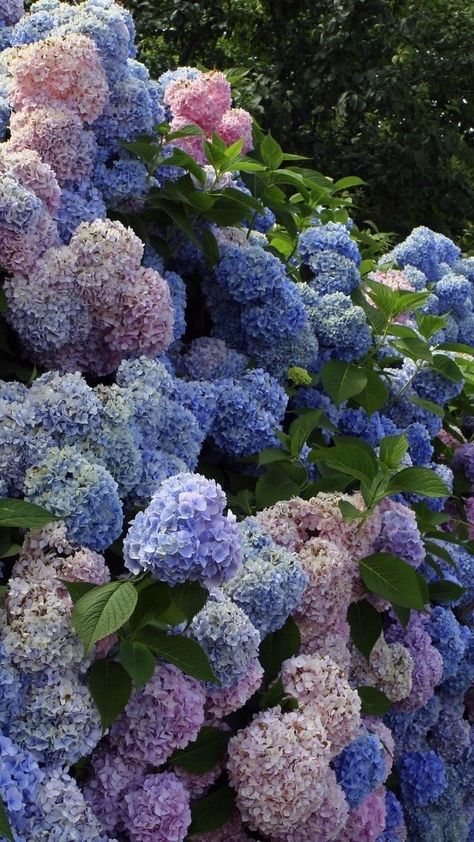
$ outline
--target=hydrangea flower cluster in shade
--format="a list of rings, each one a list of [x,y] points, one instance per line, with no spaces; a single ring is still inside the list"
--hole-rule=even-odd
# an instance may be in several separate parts
[[[124,557],[127,568],[133,572],[149,572],[156,578],[171,584],[176,584],[190,579],[215,584],[221,583],[235,573],[242,561],[241,541],[235,519],[231,512],[223,514],[226,501],[223,491],[215,482],[199,475],[182,473],[163,482],[144,512],[139,512],[131,524],[124,545]]]

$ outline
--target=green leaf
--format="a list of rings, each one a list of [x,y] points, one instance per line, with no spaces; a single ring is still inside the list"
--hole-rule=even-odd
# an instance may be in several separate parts
[[[291,454],[286,450],[282,448],[272,447],[274,448],[267,448],[260,452],[258,456],[258,465],[260,466],[271,463],[291,460]]]
[[[301,490],[300,495],[306,500],[311,498],[322,492],[331,491],[344,491],[351,482],[351,478],[338,473],[330,474],[330,473],[319,480],[318,480],[306,486]]]
[[[127,639],[123,639],[120,644],[119,656],[120,662],[132,679],[136,687],[140,689],[152,678],[155,668],[155,658],[148,648],[140,642]]]
[[[474,356],[474,348],[473,346],[461,343],[442,343],[436,347],[439,350],[444,350],[451,351],[472,356]]]
[[[186,674],[200,680],[218,682],[213,672],[207,655],[202,647],[193,639],[180,635],[167,635],[149,625],[142,628],[139,633],[139,640],[143,643],[162,659],[177,666]]]
[[[429,601],[428,587],[422,577],[403,559],[388,553],[381,552],[370,555],[358,561],[362,579],[368,590],[397,605],[407,608],[423,610]]]
[[[116,631],[131,617],[137,603],[137,592],[131,583],[118,581],[94,588],[82,596],[75,605],[71,619],[74,629],[85,645],[86,652],[90,651],[93,644]]]
[[[373,647],[379,638],[382,632],[382,621],[380,613],[366,600],[364,599],[349,605],[348,615],[348,619],[351,630],[351,638],[355,645],[359,650],[368,660]]]
[[[360,178],[355,176],[349,176],[338,180],[334,183],[332,192],[341,190],[345,190],[352,187],[361,186],[367,183]]]
[[[317,452],[321,458],[315,458],[317,466],[321,462],[336,470],[341,474],[345,474],[363,481],[371,482],[377,474],[377,460],[375,455],[362,446],[354,444],[338,444],[334,447],[330,448],[320,448]]]
[[[413,493],[427,497],[445,497],[449,496],[449,490],[443,480],[432,470],[428,468],[418,467],[410,467],[404,469],[390,479],[386,489],[388,494],[401,493]]]
[[[290,449],[291,453],[294,457],[298,457],[304,444],[307,442],[312,432],[318,426],[322,414],[322,410],[311,410],[299,416],[299,417],[292,422],[289,428],[290,444]]]
[[[277,141],[276,141],[269,132],[263,139],[260,145],[259,149],[262,159],[266,166],[273,170],[277,170],[280,166],[283,160],[283,153],[281,148]]]
[[[437,581],[429,583],[428,588],[429,586],[430,600],[437,602],[449,602],[458,600],[465,592],[467,590],[456,583],[446,579],[442,579]]]
[[[112,659],[101,659],[92,664],[89,674],[89,688],[93,699],[99,711],[103,727],[108,728],[123,711],[131,696],[132,686],[131,678],[122,665]]]
[[[321,380],[324,388],[333,401],[338,405],[349,398],[360,393],[367,385],[367,377],[366,372],[351,363],[347,363],[337,360],[332,360],[325,364],[321,370]]]
[[[424,338],[428,340],[436,333],[441,330],[446,326],[447,318],[446,316],[428,315],[420,313],[416,313],[416,320],[419,331]]]
[[[192,817],[192,821],[188,831],[188,835],[210,832],[218,829],[225,825],[233,815],[235,808],[235,793],[229,786],[223,786],[196,802],[194,802],[191,809]]]
[[[433,360],[431,368],[442,374],[443,377],[453,382],[461,382],[463,379],[463,375],[457,364],[448,356],[437,353],[436,352],[433,356]]]
[[[436,543],[429,541],[425,540],[424,545],[426,551],[442,559],[448,563],[452,567],[456,568],[456,565],[452,558],[450,554],[445,548],[440,546]]]
[[[135,634],[138,629],[150,622],[157,621],[164,622],[163,617],[171,605],[171,588],[167,583],[151,580],[145,580],[146,586],[139,590],[136,606],[130,619],[130,627]],[[181,613],[178,622],[184,621],[185,617]]]
[[[349,522],[360,519],[362,516],[362,511],[349,502],[344,500],[339,500],[338,506],[345,521]]]
[[[444,409],[437,404],[431,401],[425,399],[412,397],[409,397],[410,402],[425,409],[439,417],[444,417]]]
[[[202,246],[209,268],[211,268],[218,263],[220,256],[219,247],[216,239],[213,233],[210,230],[206,229],[202,232]]]
[[[408,441],[405,435],[403,434],[397,435],[387,436],[381,440],[380,447],[380,461],[388,467],[393,469],[398,467],[402,461],[408,450]]]
[[[204,774],[212,770],[225,753],[232,732],[226,732],[216,727],[204,725],[199,732],[197,738],[183,749],[177,750],[173,753],[167,762],[169,766],[176,765],[193,774]]]
[[[276,631],[266,636],[260,645],[259,656],[262,665],[264,669],[267,681],[271,681],[276,678],[280,671],[282,663],[289,658],[298,654],[301,640],[298,627],[294,620],[290,617],[282,627]]]
[[[8,586],[6,585],[0,585],[0,602],[3,601],[6,596],[8,592]]]
[[[170,132],[167,136],[167,142],[174,140],[186,137],[193,136],[198,136],[205,137],[205,133],[202,128],[194,124],[187,124],[178,130]]]
[[[0,558],[10,558],[17,555],[21,549],[21,545],[12,540],[11,530],[8,527],[0,528]]]
[[[259,510],[273,505],[280,500],[286,500],[298,495],[301,486],[290,476],[281,463],[276,463],[271,465],[267,471],[258,478],[256,485],[256,503]]]
[[[354,395],[354,401],[366,411],[369,416],[381,408],[387,403],[389,395],[387,387],[382,378],[370,369],[364,369],[364,373],[367,379],[365,387],[358,393]]]
[[[62,583],[66,588],[74,604],[87,593],[92,590],[97,586],[88,582],[78,581],[73,581],[61,580]]]
[[[2,799],[0,797],[0,836],[1,836],[8,840],[8,842],[14,842],[14,837],[10,825],[7,812],[6,807]]]
[[[171,596],[173,604],[175,604],[188,621],[191,621],[194,617],[205,605],[208,597],[208,590],[197,582],[188,581],[176,586],[171,589]]]
[[[356,688],[361,700],[361,714],[368,716],[382,716],[390,710],[392,704],[385,694],[373,687],[367,686],[361,686]]]
[[[412,337],[406,337],[391,341],[391,344],[405,356],[413,360],[417,361],[421,360],[429,362],[433,359],[430,348],[427,342],[420,338]]]
[[[27,529],[38,529],[52,522],[60,519],[46,510],[34,504],[21,499],[0,498],[0,527],[13,527]]]
[[[133,154],[146,164],[150,170],[154,169],[159,155],[159,148],[154,138],[150,136],[145,136],[132,141],[119,141],[120,146]]]
[[[410,619],[410,609],[393,604],[392,603],[392,607],[399,621],[405,629],[407,627]]]
[[[281,676],[262,694],[259,704],[260,710],[263,710],[281,705],[282,702],[285,696],[285,693]]]

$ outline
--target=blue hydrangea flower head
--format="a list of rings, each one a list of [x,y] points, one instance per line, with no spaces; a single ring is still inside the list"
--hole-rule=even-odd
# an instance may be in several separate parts
[[[418,422],[413,422],[406,427],[405,434],[407,437],[409,445],[409,454],[412,461],[413,465],[424,466],[430,463],[434,452],[433,446],[431,443],[431,437],[425,425]]]
[[[353,260],[336,251],[328,250],[321,250],[314,253],[309,259],[307,264],[312,274],[312,278],[309,282],[310,287],[318,294],[326,294],[336,292],[342,292],[348,295],[360,285],[360,275]]]
[[[436,281],[440,279],[443,273],[441,263],[454,264],[460,256],[460,250],[452,241],[440,234],[435,233],[426,227],[421,226],[414,229],[407,238],[393,249],[393,254],[398,264],[403,268],[408,264],[424,273],[428,281]]]
[[[243,610],[260,633],[262,638],[281,627],[300,603],[308,580],[297,555],[288,552],[277,546],[264,546],[257,554],[251,544],[249,554],[244,543],[244,563],[234,576],[224,585],[223,590]]]
[[[465,276],[449,272],[442,277],[436,285],[436,294],[440,303],[440,312],[444,313],[450,310],[461,315],[465,313],[467,309],[472,309],[472,287],[470,282]]]
[[[441,654],[443,659],[443,681],[455,676],[465,652],[467,641],[461,627],[452,610],[441,606],[437,606],[432,609],[426,629],[430,636],[433,644]]]
[[[28,469],[25,479],[24,488],[26,499],[48,510],[66,522],[70,539],[74,543],[99,551],[105,550],[121,534],[123,515],[116,482],[105,468],[89,461],[74,447],[66,446],[62,448],[53,447],[39,463]]]
[[[210,434],[216,448],[221,452],[232,457],[247,456],[277,443],[276,432],[281,426],[288,398],[286,393],[275,379],[262,370],[256,369],[247,373],[240,380],[228,379],[216,383],[217,401],[217,414]]]
[[[0,796],[13,824],[15,830],[20,831],[26,827],[27,805],[34,800],[36,793],[43,776],[34,757],[27,751],[22,749],[5,735],[0,734]]]
[[[298,247],[299,251],[299,255],[302,263],[309,265],[311,258],[318,252],[325,251],[332,251],[351,260],[358,268],[362,259],[356,243],[352,240],[346,227],[341,223],[328,222],[327,224],[319,225],[309,228],[300,235]]]
[[[307,307],[310,321],[313,328],[321,345],[333,350],[336,357],[348,361],[360,359],[369,349],[372,343],[371,333],[363,309],[353,304],[350,298],[342,293],[338,292],[319,297],[315,296],[315,300]]]
[[[93,390],[79,373],[66,374],[50,371],[35,380],[29,390],[27,402],[28,413],[31,426],[41,428],[49,433],[58,445],[96,433],[102,421],[102,403]]]
[[[0,225],[12,233],[27,234],[33,231],[37,224],[43,208],[43,204],[36,194],[22,185],[13,177],[7,174],[0,174]]]
[[[242,561],[242,543],[235,517],[230,513],[223,515],[226,499],[221,487],[214,481],[197,474],[181,473],[164,481],[154,495],[147,509],[136,516],[131,524],[124,543],[124,558],[126,567],[132,572],[150,572],[153,577],[173,585],[189,580],[218,584],[231,577],[238,569]]]
[[[98,188],[88,184],[81,184],[75,187],[63,187],[61,194],[61,201],[57,216],[60,235],[63,242],[67,244],[78,226],[83,222],[91,222],[97,219],[106,219],[106,209],[103,196]]]
[[[360,736],[346,747],[333,761],[334,768],[338,782],[343,790],[350,807],[354,809],[373,791],[382,783],[387,774],[385,758],[385,750],[378,736],[368,734]]]
[[[406,752],[400,759],[399,768],[400,781],[402,794],[408,805],[425,805],[437,800],[443,793],[447,786],[447,782],[444,762],[434,751],[422,752]]]
[[[234,686],[246,676],[258,657],[260,638],[259,633],[242,609],[216,589],[211,592],[209,600],[204,607],[195,617],[190,626],[190,634],[202,647],[208,656],[213,672],[223,688]]]

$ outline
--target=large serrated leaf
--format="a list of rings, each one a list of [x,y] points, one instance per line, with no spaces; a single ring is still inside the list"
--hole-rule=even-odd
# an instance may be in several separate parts
[[[129,619],[135,608],[137,601],[137,593],[131,582],[114,582],[90,590],[81,597],[76,603],[71,617],[72,623],[78,635],[84,643],[86,651],[90,651],[94,643],[115,632]]]

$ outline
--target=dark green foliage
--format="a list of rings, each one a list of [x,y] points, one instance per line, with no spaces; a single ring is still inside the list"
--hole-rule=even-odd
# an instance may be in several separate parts
[[[149,0],[128,0],[127,6],[134,12],[143,58],[155,75],[179,64],[201,64],[208,68],[247,67],[250,71],[237,82],[237,104],[248,108],[277,137],[285,149],[308,155],[320,170],[331,175],[345,171],[362,177],[368,185],[360,195],[357,221],[371,220],[381,229],[405,234],[421,223],[459,238],[466,228],[465,247],[473,247],[474,237],[468,221],[472,214],[474,172],[472,79],[474,68],[474,5],[463,0],[275,0],[230,0],[217,4],[209,1],[169,0],[156,4]]]

